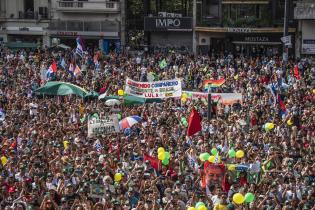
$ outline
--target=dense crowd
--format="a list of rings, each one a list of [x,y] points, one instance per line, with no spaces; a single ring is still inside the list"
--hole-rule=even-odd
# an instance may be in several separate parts
[[[216,56],[193,56],[174,53],[149,55],[145,54],[127,55],[115,54],[103,55],[98,52],[89,51],[81,58],[74,58],[72,52],[43,50],[29,51],[22,50],[14,51],[5,48],[1,50],[0,93],[0,146],[1,150],[0,179],[0,209],[32,209],[51,210],[108,209],[117,210],[124,209],[185,210],[194,207],[198,209],[231,210],[235,209],[289,210],[293,209],[306,210],[315,209],[315,167],[314,163],[315,129],[314,83],[315,73],[314,65],[309,59],[290,60],[285,66],[279,57],[257,57],[235,56],[223,53]],[[232,104],[213,103],[211,120],[207,119],[207,105],[201,101],[188,101],[172,98],[164,99],[162,103],[151,103],[140,105],[115,107],[123,118],[133,115],[139,115],[143,120],[127,130],[94,138],[87,138],[87,120],[81,120],[96,113],[113,112],[112,107],[106,106],[104,102],[96,99],[84,100],[73,95],[67,96],[44,96],[35,94],[35,90],[45,83],[47,79],[69,82],[91,91],[117,95],[118,90],[123,89],[127,76],[135,81],[162,80],[181,78],[183,89],[203,92],[203,80],[225,78],[225,82],[222,86],[211,89],[212,92],[242,93],[242,101]],[[188,118],[193,106],[202,117],[202,130],[193,136],[187,136],[187,127],[181,118]],[[214,149],[220,154],[220,160],[215,163],[222,170],[209,172],[203,169],[210,163],[199,157],[201,153],[210,152]],[[158,157],[158,150],[161,146],[170,153],[169,164],[160,164],[158,168],[153,163]],[[255,197],[254,201],[239,204],[232,199],[236,193],[245,194],[250,191]],[[55,78],[47,78],[45,73],[53,61],[66,63],[65,69],[59,65]],[[81,74],[74,76],[67,71],[69,64],[75,60],[81,69]],[[241,158],[231,157],[230,153],[232,149],[236,151],[241,150],[246,154]],[[98,53],[99,68],[95,68],[94,53]],[[264,127],[265,123],[272,123],[275,127],[269,130]],[[165,67],[159,68],[162,61],[167,63]]]

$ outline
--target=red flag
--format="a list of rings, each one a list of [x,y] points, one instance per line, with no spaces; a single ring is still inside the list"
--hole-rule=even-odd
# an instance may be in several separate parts
[[[151,165],[155,170],[159,171],[160,169],[160,164],[161,164],[159,160],[158,159],[151,156],[147,154],[145,154],[143,155],[144,161],[149,160]]]
[[[298,80],[302,79],[301,78],[299,74],[298,66],[296,64],[294,67],[294,77]]]
[[[201,117],[197,111],[193,108],[190,114],[189,119],[189,123],[187,131],[187,135],[190,136],[191,136],[200,131],[201,131]]]

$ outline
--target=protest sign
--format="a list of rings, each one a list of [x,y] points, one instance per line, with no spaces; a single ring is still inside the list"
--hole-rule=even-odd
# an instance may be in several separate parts
[[[234,104],[234,103],[238,102],[242,103],[242,94],[240,93],[211,93],[211,97],[214,102],[218,102],[223,104],[226,105]],[[187,97],[187,101],[196,100],[200,99],[201,100],[207,102],[208,98],[208,93],[201,92],[183,91],[182,90],[182,94],[185,94]]]
[[[129,95],[132,95],[137,96],[143,98],[163,98],[180,97],[182,93],[181,82],[179,79],[150,82],[138,82],[127,78],[126,82],[125,93]]]
[[[103,198],[105,195],[105,186],[97,184],[91,184],[90,187],[90,194],[89,196],[93,198]]]
[[[88,125],[88,137],[93,137],[101,135],[104,135],[112,133],[119,132],[118,116],[115,114],[112,115],[103,117],[99,119],[94,119],[96,118],[90,119],[89,118]]]

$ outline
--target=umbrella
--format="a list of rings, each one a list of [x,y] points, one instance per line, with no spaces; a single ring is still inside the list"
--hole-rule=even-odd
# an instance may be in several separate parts
[[[121,129],[124,129],[132,127],[133,125],[141,121],[142,119],[141,117],[134,115],[136,116],[130,116],[125,118],[119,122],[119,125]]]
[[[51,81],[52,82],[48,82],[43,86],[35,90],[35,92],[40,94],[47,95],[69,95],[73,94],[82,97],[86,96],[88,93],[86,90],[76,85],[69,83],[65,82],[61,82]]]
[[[108,106],[120,105],[121,103],[119,100],[115,99],[110,99],[108,100],[104,103]]]

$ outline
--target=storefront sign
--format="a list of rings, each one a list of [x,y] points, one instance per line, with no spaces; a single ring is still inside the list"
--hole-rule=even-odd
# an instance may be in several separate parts
[[[271,41],[269,39],[269,37],[263,36],[256,36],[254,37],[245,37],[244,40],[246,42],[267,42]]]
[[[107,116],[100,119],[90,119],[88,122],[88,137],[92,137],[114,133],[119,132],[118,116],[114,114],[113,115]]]
[[[59,31],[58,30],[57,35],[64,36],[77,36],[78,34],[78,32],[63,31]]]
[[[126,84],[125,93],[131,95],[137,96],[143,98],[163,98],[180,97],[182,93],[181,81],[179,79],[171,80],[167,80],[152,82],[140,82],[134,81],[130,79],[126,79]]]
[[[168,18],[162,17],[146,17],[144,20],[144,30],[147,31],[191,31],[192,29],[192,18],[187,17],[183,18],[177,17],[166,17]]]
[[[315,39],[303,39],[302,44],[302,53],[305,54],[315,54]]]
[[[227,28],[227,31],[233,33],[250,33],[253,31],[249,28]]]
[[[297,1],[296,6],[294,9],[294,18],[297,19],[315,19],[315,3],[299,2],[298,3]]]

